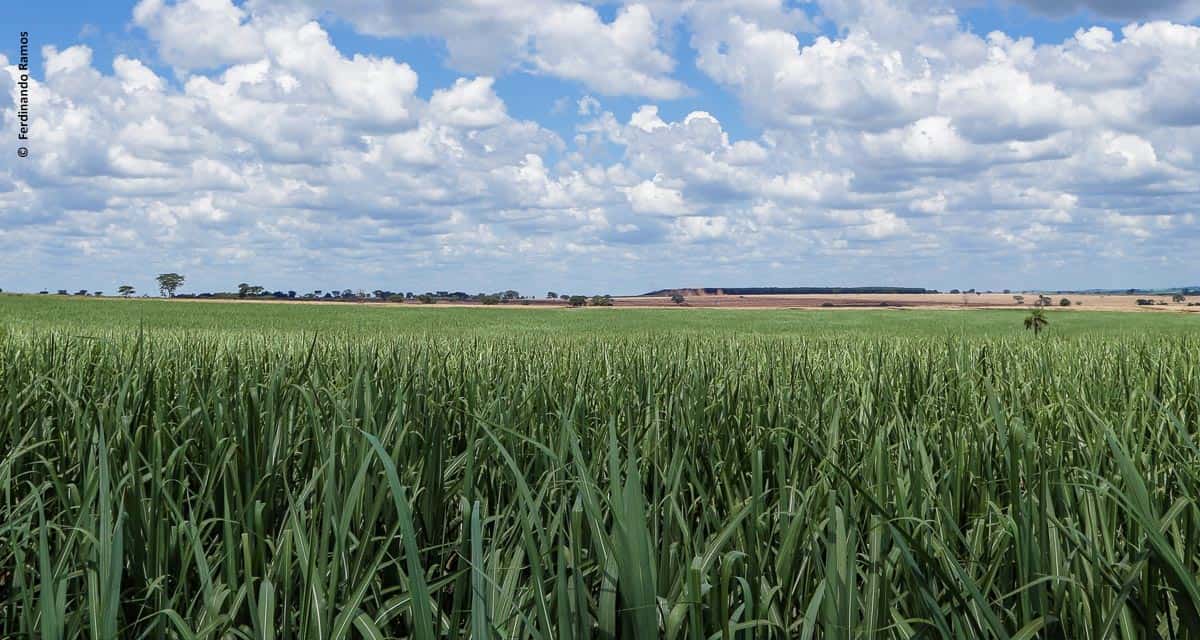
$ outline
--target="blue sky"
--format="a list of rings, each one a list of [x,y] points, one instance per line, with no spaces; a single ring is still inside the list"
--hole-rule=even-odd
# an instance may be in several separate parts
[[[6,22],[32,34],[31,156],[16,158],[18,81],[16,34],[1,43],[0,108],[6,149],[0,156],[0,286],[6,290],[150,288],[155,272],[182,271],[193,290],[222,290],[248,280],[272,289],[517,290],[631,293],[672,286],[795,286],[889,284],[946,288],[1067,288],[1195,285],[1200,281],[1192,250],[1200,233],[1200,0],[813,0],[582,2],[574,0],[391,2],[376,0],[145,0],[135,3],[50,2],[6,8]]]

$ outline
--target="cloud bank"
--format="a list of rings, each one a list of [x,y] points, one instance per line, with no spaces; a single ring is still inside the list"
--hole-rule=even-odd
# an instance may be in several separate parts
[[[1131,22],[1119,30],[1084,26],[1060,43],[969,30],[953,7],[926,3],[825,0],[808,12],[770,0],[624,4],[604,15],[591,5],[566,1],[393,3],[354,0],[326,1],[141,0],[129,20],[155,48],[154,60],[121,55],[102,65],[86,45],[43,48],[44,77],[34,79],[36,143],[32,157],[0,159],[0,268],[21,275],[26,288],[100,287],[167,268],[195,273],[198,286],[217,289],[248,278],[281,288],[494,288],[506,286],[634,292],[660,285],[891,283],[947,287],[1192,285],[1200,277],[1189,254],[1200,235],[1200,27],[1166,20]],[[460,77],[421,93],[421,73],[402,58],[339,50],[328,35],[331,21],[383,38],[437,38]],[[495,80],[509,74],[543,77],[578,88],[569,128],[514,117]],[[710,99],[678,70],[686,65],[740,109],[754,133],[738,137],[704,106]],[[4,135],[15,138],[15,64],[0,59]],[[1129,3],[1094,1],[1095,11],[1137,18]],[[1190,3],[1162,0],[1145,12],[1185,14]],[[1029,1],[1045,11],[1069,11],[1084,3]]]

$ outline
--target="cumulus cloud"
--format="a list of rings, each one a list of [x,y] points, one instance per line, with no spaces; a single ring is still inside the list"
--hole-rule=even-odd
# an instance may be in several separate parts
[[[472,128],[484,128],[499,125],[507,119],[505,106],[493,90],[493,79],[488,77],[480,77],[470,80],[463,78],[457,79],[452,88],[435,90],[430,102],[431,113],[444,122],[456,126]]]
[[[246,23],[249,15],[230,0],[141,0],[133,9],[133,22],[145,30],[159,46],[159,53],[165,61],[174,66],[186,69],[212,69],[228,64],[248,61],[258,58],[263,52],[262,34]]]
[[[196,269],[221,287],[250,277],[322,280],[311,287],[401,286],[391,280],[450,274],[463,286],[528,282],[536,277],[521,266],[535,263],[583,285],[641,287],[647,275],[755,282],[768,271],[787,283],[888,281],[955,286],[1039,286],[1036,255],[1053,248],[1059,276],[1092,277],[1101,264],[1119,276],[1132,263],[1145,273],[1186,274],[1186,247],[1200,238],[1195,186],[1200,180],[1200,27],[1166,21],[1133,23],[1118,30],[1085,25],[1061,42],[971,32],[945,4],[934,0],[822,0],[807,11],[777,0],[630,3],[602,16],[592,5],[567,1],[403,3],[345,0],[317,7],[304,0],[142,0],[132,20],[157,47],[157,60],[117,54],[108,65],[87,46],[65,43],[43,49],[44,77],[34,78],[36,147],[28,160],[0,156],[0,267],[44,278],[73,271],[110,277],[129,269]],[[339,20],[380,37],[440,37],[463,76],[433,83],[411,61],[337,48],[326,25]],[[514,102],[497,74],[525,73],[527,83],[566,78],[579,88],[554,110],[557,131],[513,115],[530,112],[528,96]],[[683,54],[738,104],[690,93],[674,70]],[[3,129],[13,136],[15,67],[0,58]]]
[[[249,5],[266,14],[281,4],[315,14],[322,11],[350,22],[358,31],[379,36],[435,36],[446,42],[450,64],[461,71],[492,75],[519,68],[583,83],[589,90],[605,95],[634,95],[660,99],[681,97],[688,91],[685,85],[671,76],[676,62],[663,48],[658,21],[645,4],[629,3],[619,8],[613,20],[605,22],[591,3],[568,0],[529,0],[521,2],[496,2],[480,0],[450,0],[443,2],[389,2],[381,0],[282,0],[254,0]]]
[[[671,216],[689,213],[689,208],[679,190],[662,185],[663,179],[661,175],[656,175],[654,179],[644,181],[625,190],[633,210],[638,213],[654,214]]]

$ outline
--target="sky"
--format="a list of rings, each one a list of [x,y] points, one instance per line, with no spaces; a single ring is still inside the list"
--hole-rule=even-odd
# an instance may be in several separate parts
[[[5,7],[0,45],[0,278],[4,291],[153,289],[155,273],[184,273],[184,291],[233,290],[242,281],[277,290],[447,290],[633,294],[668,287],[901,285],[944,289],[1064,289],[1190,286],[1200,281],[1200,0],[407,0],[144,0],[124,3],[50,0]],[[25,83],[19,65],[20,31],[28,32],[30,64]],[[29,141],[18,140],[24,83]]]

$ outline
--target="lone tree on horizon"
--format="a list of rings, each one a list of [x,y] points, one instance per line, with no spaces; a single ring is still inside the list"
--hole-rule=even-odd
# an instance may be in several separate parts
[[[1024,326],[1026,330],[1033,330],[1036,337],[1040,334],[1041,330],[1048,326],[1049,322],[1045,315],[1044,310],[1040,308],[1036,308],[1024,319]]]
[[[118,293],[123,297],[127,298],[135,293],[135,289],[132,285],[124,284],[118,287]]]
[[[174,297],[175,292],[185,281],[185,276],[173,272],[160,274],[156,278],[160,292],[165,297]]]

